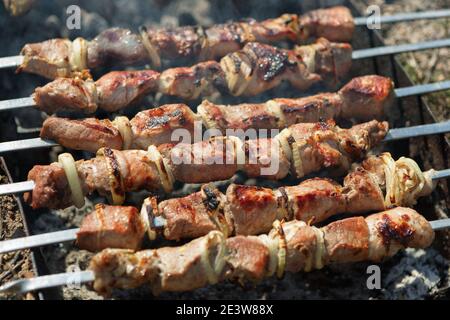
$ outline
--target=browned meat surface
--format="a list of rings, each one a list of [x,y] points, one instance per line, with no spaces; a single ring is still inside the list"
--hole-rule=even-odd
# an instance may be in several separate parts
[[[257,234],[270,230],[274,221],[278,218],[279,207],[282,203],[277,196],[275,191],[265,188],[232,184],[226,191],[226,197],[225,212],[227,221],[234,227],[234,233],[240,235],[250,235]]]
[[[158,29],[156,28],[146,28],[146,35],[150,43],[155,49],[160,57],[165,60],[188,59],[196,61],[201,53],[204,41],[204,36],[201,28],[190,26],[183,26],[183,27],[163,29],[165,28]]]
[[[35,165],[28,175],[28,179],[35,181],[35,186],[32,192],[24,194],[24,200],[35,209],[40,208],[48,208],[52,209],[57,208],[64,208],[72,205],[71,193],[64,170],[59,163],[55,163],[45,166]]]
[[[140,112],[130,121],[134,139],[133,142],[133,146],[138,149],[146,149],[151,145],[160,145],[166,143],[177,142],[176,137],[171,137],[175,129],[184,129],[191,134],[193,134],[195,122],[198,118],[193,112],[190,107],[184,104],[169,104],[160,107]]]
[[[99,251],[106,248],[119,248],[135,250],[139,250],[145,232],[145,228],[137,209],[133,207],[115,206],[107,206],[100,204],[89,214],[83,219],[80,230],[77,234],[77,244],[80,248],[91,251]]]
[[[33,95],[34,100],[38,109],[51,114],[61,110],[68,111],[80,111],[86,113],[94,113],[98,106],[98,102],[97,89],[95,83],[91,80],[83,80],[76,78],[59,78],[41,87],[37,87]]]
[[[288,81],[296,88],[302,90],[308,88],[313,84],[321,80],[320,75],[315,73],[315,69],[309,70],[302,60],[298,59],[293,51],[279,49],[268,45],[254,42],[245,45],[242,50],[227,55],[221,61],[221,66],[224,71],[228,85],[231,94],[238,96],[242,95],[253,96],[276,87],[283,81]]]
[[[215,61],[207,61],[196,64],[192,67],[182,67],[169,69],[161,73],[159,84],[159,91],[165,94],[179,97],[185,99],[197,99],[200,95],[204,96],[208,96],[218,91],[225,91],[227,87],[225,79],[225,75],[219,63]]]
[[[111,174],[123,182],[124,192],[142,190],[157,191],[161,189],[161,178],[156,163],[150,160],[146,151],[134,150],[119,151],[114,150],[110,152],[113,159],[115,172],[111,173],[108,168],[107,162],[111,160],[104,156],[98,156],[90,160],[81,160],[76,162],[76,167],[84,195],[88,195],[96,191],[101,195],[111,197]],[[25,201],[34,208],[40,208],[44,207],[53,208],[64,208],[72,205],[71,193],[64,170],[58,162],[47,166],[35,166],[30,172],[28,178],[34,181],[36,185],[32,192],[25,194]]]
[[[72,46],[71,41],[63,39],[53,39],[38,43],[26,44],[21,51],[21,53],[24,57],[24,61],[17,71],[22,72],[23,71],[40,75],[50,79],[54,79],[60,77],[68,77],[72,75],[72,67],[70,64],[70,57]]]
[[[114,288],[134,288],[145,284],[151,287],[155,294],[164,291],[187,291],[226,280],[234,280],[240,282],[256,282],[276,274],[280,276],[285,272],[298,272],[322,269],[325,265],[366,261],[379,262],[394,255],[400,250],[406,248],[427,248],[434,241],[434,232],[426,219],[412,209],[400,207],[371,215],[365,219],[361,217],[350,218],[333,222],[320,229],[299,221],[291,221],[274,227],[269,235],[253,236],[239,236],[226,239],[219,231],[212,231],[207,235],[192,241],[182,246],[141,251],[136,253],[127,250],[107,249],[95,255],[91,261],[90,268],[95,274],[94,289],[103,294],[107,294]]]
[[[95,154],[101,147],[108,147],[121,150],[123,145],[123,140],[118,129],[114,126],[112,122],[108,120],[100,120],[93,118],[89,118],[81,120],[73,120],[65,118],[49,117],[44,122],[40,134],[41,138],[53,140],[64,146],[72,149],[89,151]]]
[[[110,28],[101,33],[91,41],[89,41],[87,48],[87,55],[86,59],[88,68],[94,68],[107,65],[111,65],[119,63],[122,65],[126,65],[137,64],[146,62],[148,58],[148,54],[139,35],[133,34],[130,30],[121,28]]]
[[[309,46],[297,46],[294,51],[300,61],[303,61],[309,72],[320,76],[320,80],[331,87],[335,87],[343,76],[350,70],[352,61],[352,47],[346,43],[333,43],[323,38],[319,38],[317,41]],[[302,90],[307,89],[310,85],[305,85],[300,82],[300,79],[297,79],[298,85],[292,82],[293,86]]]
[[[323,37],[331,41],[342,42],[350,42],[354,31],[354,24],[352,15],[349,9],[343,6],[337,6],[331,8],[314,10],[302,15],[299,24],[299,29],[302,30],[305,36],[314,38]]]
[[[228,227],[224,221],[222,204],[225,200],[223,195],[211,185],[204,185],[201,191],[192,194],[186,197],[182,198],[169,199],[158,204],[157,213],[164,218],[167,222],[164,228],[163,234],[166,239],[171,240],[179,240],[183,238],[196,238],[204,235],[213,230],[227,230]]]
[[[97,88],[99,99],[98,107],[104,110],[111,112],[119,110],[138,101],[143,97],[153,92],[157,91],[160,73],[150,70],[143,70],[141,71],[116,71],[108,73],[95,82]]]
[[[187,183],[200,183],[230,179],[238,170],[238,166],[236,162],[236,147],[233,141],[226,137],[218,137],[192,144],[185,143],[160,145],[159,150],[163,157],[168,160],[175,179]]]
[[[394,89],[394,85],[391,79],[376,75],[372,75],[355,78],[342,88],[339,92],[343,106],[341,116],[343,118],[354,118],[366,121],[373,119],[380,119],[387,113],[387,109],[392,105],[395,98]]]
[[[287,133],[287,137],[293,157],[293,161],[291,161],[291,168],[294,174],[298,177],[302,177],[310,173],[326,168],[339,174],[349,170],[352,163],[356,160],[360,159],[374,146],[380,143],[385,136],[388,130],[388,123],[374,120],[362,124],[356,125],[349,129],[341,129],[331,122],[325,123],[323,122],[319,123],[297,124],[285,129]]]

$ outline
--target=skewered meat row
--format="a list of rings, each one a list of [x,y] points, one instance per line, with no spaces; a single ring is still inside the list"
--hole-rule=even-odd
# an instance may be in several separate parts
[[[168,247],[137,252],[124,249],[107,249],[94,256],[89,267],[95,274],[94,289],[103,294],[109,294],[113,288],[128,289],[145,285],[149,285],[155,295],[163,291],[188,291],[227,280],[256,283],[275,274],[280,277],[286,272],[308,272],[332,264],[365,261],[379,262],[394,255],[400,250],[406,248],[426,248],[434,241],[434,232],[429,222],[413,209],[399,207],[390,210],[371,215],[366,218],[360,217],[349,218],[334,222],[322,228],[317,228],[299,220],[285,223],[275,222],[273,228],[268,235],[252,236],[239,236],[227,238],[220,231],[213,231],[180,247]]]
[[[108,73],[95,82],[91,79],[85,80],[78,78],[59,78],[42,87],[36,89],[33,96],[37,108],[48,113],[53,113],[57,111],[82,111],[86,113],[93,113],[99,108],[112,112],[123,108],[151,93],[157,92],[186,99],[196,99],[201,96],[208,96],[215,92],[225,92],[237,96],[252,96],[279,86],[284,81],[289,82],[295,89],[304,90],[321,81],[331,86],[335,86],[341,76],[347,73],[351,65],[351,46],[347,44],[331,43],[324,39],[319,39],[316,43],[306,46],[297,47],[293,50],[286,50],[255,42],[246,44],[243,48],[222,58],[220,62],[212,61],[201,62],[191,67],[183,67],[168,69],[160,73],[152,70],[130,71],[116,71]]]
[[[309,39],[323,37],[336,42],[350,42],[354,27],[350,11],[345,6],[313,11],[301,16],[293,14],[286,14],[274,19],[270,19],[260,22],[249,20],[217,25],[207,28],[189,26],[172,29],[141,28],[139,36],[124,28],[112,28],[104,31],[91,41],[80,38],[71,41],[67,39],[53,39],[42,42],[25,45],[21,52],[24,57],[23,63],[17,70],[35,73],[53,79],[59,77],[71,77],[84,70],[109,65],[128,65],[150,63],[158,69],[161,65],[161,60],[168,60],[173,63],[179,62],[217,60],[232,52],[237,51],[249,42],[276,43],[281,41],[304,42]]]
[[[203,185],[200,191],[184,197],[166,200],[159,203],[155,197],[147,198],[143,203],[141,213],[134,207],[98,205],[94,211],[85,217],[77,234],[77,243],[80,248],[92,251],[98,251],[108,248],[120,248],[138,250],[146,233],[152,241],[159,233],[169,240],[190,239],[200,237],[214,230],[221,231],[225,236],[240,235],[255,235],[268,232],[276,220],[292,221],[297,220],[315,224],[324,221],[330,217],[341,213],[354,214],[382,211],[393,206],[413,206],[418,198],[429,195],[434,187],[432,180],[433,169],[423,173],[412,159],[402,157],[395,162],[388,152],[378,156],[370,156],[347,175],[342,186],[332,180],[324,178],[315,178],[304,181],[297,186],[283,187],[274,190],[261,187],[231,184],[223,195],[213,184]],[[157,227],[153,221],[162,218],[164,223]]]
[[[32,192],[25,194],[25,201],[34,207],[63,208],[75,204],[82,207],[85,195],[97,191],[102,195],[111,196],[115,204],[122,203],[126,192],[140,190],[171,192],[174,181],[189,183],[201,183],[229,179],[238,171],[243,171],[250,177],[263,177],[271,179],[282,179],[290,173],[297,178],[327,168],[337,173],[349,170],[352,162],[364,156],[366,152],[379,143],[385,136],[388,130],[388,123],[374,120],[369,122],[353,126],[349,129],[342,129],[335,125],[332,121],[294,125],[284,130],[274,138],[262,138],[244,141],[234,136],[225,136],[214,137],[204,141],[193,143],[164,144],[158,147],[150,146],[148,151],[138,150],[130,150],[120,151],[107,148],[100,149],[96,158],[74,162],[70,154],[60,155],[60,161],[46,166],[36,166],[30,171],[28,178],[36,183]]]
[[[281,129],[297,123],[317,122],[321,120],[353,118],[362,121],[384,118],[385,111],[391,106],[393,98],[393,84],[390,78],[374,75],[355,78],[336,93],[324,93],[308,97],[293,99],[275,99],[259,104],[218,105],[206,100],[199,105],[197,114],[193,113],[190,107],[184,104],[171,104],[140,112],[133,119],[129,120],[125,117],[119,117],[114,121],[89,118],[82,120],[73,120],[66,118],[50,117],[45,120],[40,134],[41,138],[53,140],[68,148],[95,152],[103,147],[107,147],[118,150],[125,149],[146,149],[151,145],[157,145],[173,142],[172,134],[178,129],[184,129],[194,137],[195,122],[199,120],[206,129],[217,129],[225,135],[227,130],[232,129],[240,130]]]

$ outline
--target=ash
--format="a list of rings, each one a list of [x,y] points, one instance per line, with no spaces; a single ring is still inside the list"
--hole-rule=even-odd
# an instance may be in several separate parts
[[[217,0],[150,0],[146,1],[134,0],[99,1],[48,0],[37,2],[33,10],[25,16],[18,18],[7,17],[2,7],[0,13],[0,36],[3,40],[0,49],[0,56],[16,55],[25,43],[42,41],[53,37],[85,37],[89,39],[108,27],[126,27],[136,32],[141,24],[168,26],[200,24],[205,26],[246,17],[261,19],[272,17],[288,12],[298,13],[315,7],[310,5],[316,1],[274,0],[223,1]],[[381,290],[370,290],[366,287],[368,263],[340,266],[334,266],[306,274],[287,274],[280,280],[274,278],[268,279],[257,285],[239,285],[227,283],[212,286],[187,293],[164,293],[155,298],[147,288],[114,292],[112,299],[344,299],[420,299],[449,297],[449,262],[441,256],[435,247],[425,251],[409,249],[381,265]],[[93,254],[77,249],[74,245],[65,243],[42,248],[41,252],[49,273],[54,273],[86,269]],[[31,228],[35,234],[79,226],[83,215],[93,209],[93,203],[88,202],[85,208],[78,210],[73,208],[34,215]],[[0,121],[11,125],[0,127],[0,135],[3,141],[21,139],[41,125],[45,115],[35,110],[27,110],[8,114],[0,114]],[[13,71],[6,72],[0,72],[0,100],[28,96],[36,86],[45,84],[47,80],[29,74],[15,75]],[[50,155],[45,151],[32,157],[26,152],[15,158],[7,158],[7,163],[15,166],[15,181],[25,179],[27,171],[36,163],[47,163],[54,158],[54,150]],[[86,286],[72,287],[58,288],[47,296],[59,299],[103,299]],[[66,16],[65,7],[77,3],[82,9],[81,30],[67,30],[65,23]],[[151,97],[138,108],[127,112],[132,114],[139,110],[169,102],[155,97]],[[182,196],[198,190],[198,185],[184,186],[175,196]],[[292,90],[284,90],[279,96],[299,96]],[[238,176],[232,181],[238,183],[255,183]],[[262,101],[271,98],[265,94],[256,98]],[[425,1],[413,1],[425,7]],[[267,185],[276,188],[276,182]],[[135,204],[139,204],[139,197],[138,193]],[[403,6],[399,5],[397,10],[402,11]],[[230,181],[220,184],[226,186]],[[388,1],[401,3],[405,1]],[[104,71],[100,70],[96,77]]]

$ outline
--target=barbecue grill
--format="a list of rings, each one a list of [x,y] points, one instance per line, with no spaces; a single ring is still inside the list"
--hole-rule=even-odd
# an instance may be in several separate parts
[[[449,46],[448,40],[436,41],[414,45],[386,47],[379,32],[375,30],[368,30],[364,27],[354,34],[352,45],[354,49],[352,67],[350,71],[342,80],[343,84],[358,76],[373,74],[389,77],[394,81],[396,101],[388,116],[391,127],[382,150],[391,152],[395,160],[404,155],[413,158],[423,170],[432,169],[437,170],[435,180],[440,182],[431,196],[419,199],[416,209],[429,220],[434,220],[447,218],[449,198],[447,175],[450,162],[448,158],[450,145],[445,135],[449,129],[449,123],[436,124],[436,118],[425,101],[421,98],[421,94],[449,89],[448,81],[432,84],[428,86],[414,86],[395,57],[395,53]],[[364,279],[366,263],[347,267],[337,267],[302,275],[288,275],[282,280],[269,279],[252,291],[253,298],[262,296],[291,298],[306,297],[320,298],[323,282],[327,288],[324,297],[341,297],[336,290],[353,277]],[[20,134],[5,125],[4,143],[0,143],[0,151],[5,154],[6,162],[13,171],[17,181],[24,181],[31,166],[37,163],[49,163],[54,160],[55,142],[36,138],[35,134]],[[171,297],[242,298],[243,291],[230,284],[223,284],[198,290],[193,293],[173,294],[164,293],[162,297]],[[438,257],[435,263],[430,262],[428,257],[421,257],[416,253],[408,251],[408,255],[398,256],[385,266],[389,273],[399,262],[400,266],[412,264],[414,268],[423,264],[433,268],[442,267],[439,273],[445,283],[444,268],[446,261]],[[13,99],[0,102],[0,110],[22,122],[26,113],[36,102],[31,98],[4,97]],[[49,249],[40,245],[74,239],[74,230],[69,230],[46,242],[39,238],[29,238],[29,242],[13,246],[8,250],[35,247],[34,253],[50,258]],[[294,97],[299,96],[295,91],[283,85],[268,93],[263,93],[254,98],[223,98],[223,103],[262,102],[274,97]],[[61,255],[68,251],[67,264],[78,265],[85,269],[87,254],[65,244],[56,250]],[[437,241],[442,255],[450,254],[448,231],[437,223],[432,224],[439,232]],[[32,190],[35,185],[31,182],[0,186],[0,194],[14,193]],[[80,291],[77,287],[68,287],[64,293],[44,290],[40,297],[77,297]],[[66,271],[50,263],[37,265],[36,275],[53,274]],[[42,223],[37,214],[48,217],[55,213],[41,208],[38,213],[26,206],[26,216],[32,220],[32,224]],[[117,293],[117,297],[125,298],[148,297],[152,294],[145,289]],[[189,194],[201,186],[175,185],[175,191],[168,198]],[[355,17],[363,15],[365,4],[361,1],[350,1],[345,3],[352,11]],[[377,294],[356,288],[351,284],[347,286],[349,292],[355,292],[353,298],[366,298]],[[299,180],[289,179],[280,184],[263,180],[256,180],[257,185],[276,187],[286,183],[293,185],[297,184]],[[232,178],[233,182],[252,184],[256,182],[238,174]],[[20,282],[10,287],[28,291],[33,282]],[[144,196],[137,194],[127,201],[139,207]],[[58,215],[81,215],[87,208],[79,210],[73,208]],[[20,58],[0,59],[0,65],[15,65]],[[315,2],[303,2],[304,10],[316,9],[320,5]],[[171,102],[173,98],[157,97],[152,101],[160,104]],[[80,274],[79,281],[92,280],[92,274],[86,272]],[[319,85],[304,94],[328,91]],[[135,114],[136,106],[122,112],[131,117]],[[273,296],[270,292],[279,293],[286,288],[289,293],[284,296]],[[159,240],[149,244],[155,247],[170,243]],[[83,287],[81,297],[94,297],[93,293],[86,293],[87,288]],[[88,153],[82,152],[73,153],[80,158],[87,157]],[[79,223],[80,218],[70,219],[70,226]],[[105,201],[102,197],[90,198],[95,203]],[[396,297],[396,292],[389,292],[383,297]],[[59,231],[61,226],[47,228],[48,231]],[[50,278],[57,284],[67,279]],[[413,263],[408,259],[409,255],[417,258]],[[33,158],[25,152],[33,149]],[[427,18],[436,17],[436,13],[430,14]],[[11,81],[15,81],[14,75],[10,75]],[[412,17],[403,16],[404,21]],[[218,185],[224,187],[230,182]],[[355,20],[362,24],[364,20]],[[413,127],[410,131],[405,127]],[[325,6],[330,4],[320,3]]]

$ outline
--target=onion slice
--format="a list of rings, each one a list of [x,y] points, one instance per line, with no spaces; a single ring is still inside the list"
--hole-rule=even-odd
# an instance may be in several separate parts
[[[282,277],[285,271],[286,262],[287,244],[285,235],[282,224],[283,223],[278,220],[276,220],[273,224],[273,226],[275,230],[278,237],[278,241],[277,262],[277,277],[280,278]]]
[[[315,262],[315,268],[318,269],[322,269],[324,266],[323,261],[323,257],[325,250],[324,236],[323,231],[319,228],[313,227],[316,237],[316,241]]]
[[[77,37],[72,43],[71,49],[72,47],[71,53],[69,58],[72,71],[82,71],[86,69],[87,69],[87,44],[86,40],[80,37]]]
[[[133,133],[131,129],[131,125],[129,120],[127,117],[123,116],[119,116],[114,119],[113,124],[119,131],[123,141],[122,149],[124,150],[128,150],[131,146],[133,141]]]
[[[109,179],[109,183],[112,203],[115,205],[121,205],[125,200],[125,190],[123,180],[121,173],[119,164],[118,163],[113,150],[109,148],[102,148],[97,151],[97,156],[104,157],[106,162],[108,173]]]
[[[205,103],[207,103],[205,99],[197,108],[197,114],[199,115],[202,122],[206,128],[207,129],[216,129],[217,127],[215,121],[208,116],[208,112],[207,111],[203,105]]]
[[[225,264],[225,257],[226,253],[225,238],[221,232],[217,231],[211,231],[206,237],[205,241],[205,245],[202,251],[201,258],[201,263],[210,284],[216,284],[219,280],[219,276],[222,271]],[[217,245],[218,249],[217,254],[214,260],[214,264],[212,266],[210,259],[210,247]]]
[[[146,49],[150,59],[152,66],[158,69],[161,67],[161,60],[159,54],[157,50],[151,43],[148,37],[148,34],[147,29],[145,26],[141,26],[140,29],[140,33],[143,44]]]
[[[275,101],[276,100],[269,100],[266,104],[266,105],[272,114],[276,116],[278,120],[277,123],[279,128],[285,128],[287,125],[286,118],[281,109],[281,107],[280,103]]]
[[[83,207],[85,203],[84,194],[82,190],[81,185],[80,179],[78,173],[74,159],[70,153],[63,153],[58,156],[58,160],[60,164],[63,168],[70,188],[72,200],[75,206],[79,208]]]
[[[160,153],[158,149],[152,144],[148,149],[147,153],[149,158],[155,165],[157,169],[160,178],[161,184],[165,192],[168,193],[172,192],[173,188],[174,178],[170,168],[166,163]]]

